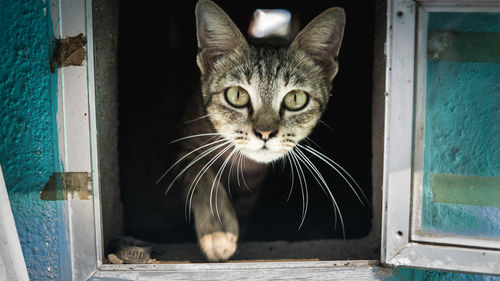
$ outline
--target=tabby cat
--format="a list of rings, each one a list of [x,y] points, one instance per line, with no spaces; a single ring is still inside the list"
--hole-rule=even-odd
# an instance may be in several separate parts
[[[305,152],[317,157],[341,174],[354,190],[350,182],[355,182],[341,167],[324,155],[311,147],[301,143],[311,132],[322,115],[329,100],[332,82],[338,70],[338,56],[345,24],[345,14],[343,8],[329,8],[311,21],[288,46],[280,47],[250,44],[225,12],[210,0],[200,0],[196,6],[196,16],[198,48],[197,63],[201,73],[201,95],[195,96],[186,115],[182,131],[183,137],[174,141],[180,146],[177,160],[165,174],[173,175],[167,193],[171,190],[174,182],[181,186],[182,199],[185,203],[187,218],[194,214],[194,224],[201,249],[209,261],[225,261],[233,255],[237,247],[239,229],[237,217],[248,215],[259,192],[256,188],[265,175],[269,163],[285,159],[296,173],[296,181],[303,187],[305,166],[314,176],[318,183],[331,198],[334,208],[338,207],[323,177],[306,156]],[[303,218],[307,210],[307,200],[303,200]]]

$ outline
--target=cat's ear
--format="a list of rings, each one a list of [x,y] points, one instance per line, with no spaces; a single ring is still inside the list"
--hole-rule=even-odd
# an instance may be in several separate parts
[[[196,6],[195,12],[196,16],[197,36],[199,53],[197,59],[198,65],[202,73],[205,73],[219,57],[230,52],[237,51],[247,46],[247,42],[237,27],[226,13],[218,6],[214,2],[207,0],[199,0]]]
[[[304,52],[310,56],[319,64],[324,67],[328,74],[330,81],[335,77],[338,69],[338,56],[343,37],[345,22],[345,13],[343,9],[339,7],[335,7],[326,10],[311,21],[296,37],[289,47],[292,49]]]

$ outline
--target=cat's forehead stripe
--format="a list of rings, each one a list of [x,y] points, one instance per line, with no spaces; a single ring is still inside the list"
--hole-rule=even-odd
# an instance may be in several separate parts
[[[284,52],[276,49],[261,48],[256,50],[254,58],[256,62],[254,65],[256,69],[255,70],[258,76],[253,82],[258,83],[259,97],[263,103],[270,104],[276,103],[277,94],[284,85],[283,77],[284,78],[282,70],[286,67],[289,62],[284,56]]]

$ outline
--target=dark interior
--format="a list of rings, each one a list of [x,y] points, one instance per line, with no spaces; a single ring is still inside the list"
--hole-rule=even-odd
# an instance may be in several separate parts
[[[196,242],[193,227],[184,221],[184,212],[173,214],[168,212],[169,199],[164,196],[165,183],[154,184],[171,163],[174,153],[169,146],[189,95],[196,92],[199,81],[199,73],[195,60],[197,50],[194,11],[196,1],[152,1],[143,5],[123,0],[120,4],[118,49],[119,99],[119,177],[122,201],[124,206],[124,234],[140,239],[163,244]],[[322,119],[310,137],[316,142],[323,152],[345,168],[359,184],[370,201],[372,197],[372,90],[374,51],[375,1],[336,1],[222,1],[218,0],[218,4],[224,9],[245,34],[253,11],[257,8],[281,8],[290,10],[299,22],[301,28],[322,11],[332,6],[339,6],[345,8],[347,19],[344,38],[339,57],[340,70],[333,83],[332,97]],[[290,200],[286,201],[290,188],[290,169],[277,164],[265,184],[264,191],[251,218],[245,226],[246,233],[240,238],[240,242],[288,241],[293,242],[323,239],[343,241],[342,229],[338,220],[336,225],[334,209],[329,198],[321,190],[312,176],[308,176],[309,190],[309,210],[303,226],[298,229],[301,220],[302,200],[297,182]],[[343,179],[330,168],[316,159],[312,159],[329,183],[341,210],[345,226],[345,241],[362,238],[369,234],[373,226],[373,204],[363,206]]]

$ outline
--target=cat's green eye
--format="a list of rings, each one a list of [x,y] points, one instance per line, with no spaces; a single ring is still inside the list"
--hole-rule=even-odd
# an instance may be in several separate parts
[[[225,97],[228,103],[237,108],[241,108],[247,106],[247,105],[249,101],[249,95],[247,91],[240,87],[235,86],[227,89],[225,93]]]
[[[304,91],[300,90],[293,90],[285,95],[283,102],[285,108],[292,111],[296,111],[301,109],[305,107],[308,101],[308,96]]]

